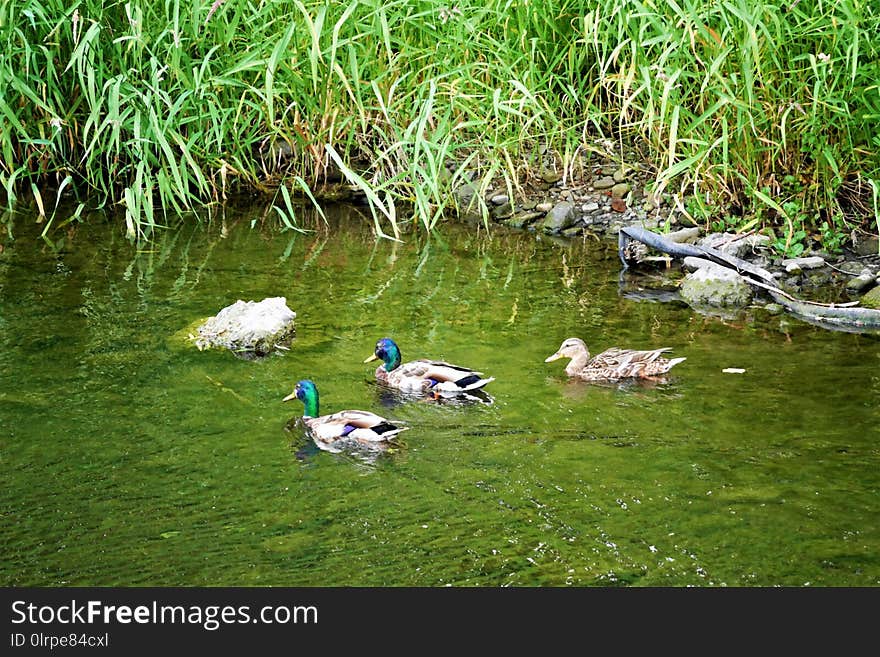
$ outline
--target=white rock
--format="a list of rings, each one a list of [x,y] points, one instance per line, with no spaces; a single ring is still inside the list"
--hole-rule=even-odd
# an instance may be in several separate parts
[[[194,338],[196,346],[200,349],[220,346],[230,349],[242,355],[265,355],[292,338],[295,331],[294,322],[297,314],[287,306],[285,297],[270,297],[259,302],[238,300],[233,304],[222,309],[218,314],[204,322],[198,329],[198,335]]]
[[[782,261],[782,264],[785,268],[787,272],[791,273],[807,269],[813,269],[823,267],[826,263],[822,257],[816,256],[809,256],[800,258],[786,259]]]
[[[683,266],[690,271],[694,271],[707,266],[719,266],[709,260],[693,256],[686,256],[682,262]]]
[[[671,232],[665,235],[667,240],[677,243],[692,243],[700,236],[700,229],[697,227],[690,227],[688,228],[684,228],[677,231]]]
[[[735,271],[712,262],[706,264],[689,274],[682,280],[679,290],[680,296],[691,305],[728,306],[738,307],[747,305],[752,297],[752,291],[747,282]]]

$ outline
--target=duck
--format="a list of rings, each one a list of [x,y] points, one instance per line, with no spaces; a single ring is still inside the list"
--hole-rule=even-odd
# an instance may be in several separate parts
[[[551,362],[564,357],[571,359],[565,369],[566,375],[590,381],[609,380],[616,380],[628,378],[640,378],[645,379],[666,374],[673,367],[686,359],[686,357],[666,358],[660,354],[672,349],[667,347],[650,350],[636,350],[611,347],[591,358],[586,345],[583,340],[573,337],[565,340],[554,354],[546,358],[544,362]]]
[[[319,448],[340,452],[342,444],[353,441],[361,445],[384,448],[399,434],[410,427],[398,426],[383,417],[368,411],[356,410],[345,410],[329,415],[319,415],[319,396],[317,387],[313,381],[306,379],[297,382],[294,391],[281,400],[285,402],[295,399],[302,401],[304,405],[302,420],[308,432]]]
[[[435,361],[424,359],[403,363],[399,346],[390,338],[385,337],[377,341],[373,354],[364,360],[364,364],[378,359],[383,361],[382,365],[378,366],[375,372],[376,379],[380,382],[406,392],[427,392],[433,394],[435,398],[442,396],[451,396],[480,389],[495,379],[475,370],[441,361]]]

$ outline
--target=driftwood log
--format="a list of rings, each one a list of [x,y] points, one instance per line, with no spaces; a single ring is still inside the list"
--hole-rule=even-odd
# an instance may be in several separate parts
[[[734,256],[726,254],[714,248],[670,241],[661,235],[637,226],[622,227],[619,234],[619,256],[625,269],[629,266],[632,240],[681,259],[690,256],[704,259],[735,270],[750,284],[765,291],[779,304],[789,312],[812,323],[829,328],[853,331],[871,331],[880,330],[880,311],[862,307],[854,307],[856,303],[838,304],[824,304],[797,299],[779,288],[770,272]]]

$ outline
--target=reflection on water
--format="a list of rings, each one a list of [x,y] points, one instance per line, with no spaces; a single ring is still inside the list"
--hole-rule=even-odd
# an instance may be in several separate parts
[[[293,435],[292,445],[296,458],[302,461],[309,460],[322,451],[334,454],[344,455],[364,463],[373,464],[382,456],[393,454],[403,449],[404,443],[403,438],[398,438],[393,442],[383,442],[365,443],[352,439],[339,439],[331,444],[316,440],[310,438],[301,417],[289,418],[284,429]]]
[[[875,336],[833,332],[753,308],[729,319],[699,315],[683,304],[649,291],[655,282],[621,277],[616,245],[590,239],[556,242],[528,233],[449,226],[440,233],[404,232],[403,242],[375,241],[356,209],[336,208],[329,225],[303,217],[308,232],[281,232],[264,225],[261,210],[220,213],[207,225],[168,230],[137,249],[112,225],[97,221],[46,234],[19,216],[0,253],[0,370],[7,374],[0,395],[0,453],[4,469],[1,580],[6,585],[573,585],[880,585],[880,411],[880,340]],[[238,299],[254,300],[283,295],[297,315],[297,335],[289,351],[249,363],[223,351],[196,351],[185,337],[195,323]],[[377,384],[363,360],[379,335],[391,335],[420,354],[471,365],[497,378],[478,399],[409,398]],[[398,446],[383,453],[319,451],[281,399],[303,377],[317,381],[325,409],[364,408],[409,425]],[[594,345],[644,349],[666,345],[687,359],[663,381],[598,384],[570,381],[543,359],[572,334]]]
[[[483,389],[479,389],[460,393],[435,396],[422,392],[409,392],[371,381],[366,384],[374,388],[375,396],[378,405],[386,409],[393,409],[406,404],[415,403],[420,403],[450,406],[466,406],[474,404],[480,404],[491,405],[495,399]]]

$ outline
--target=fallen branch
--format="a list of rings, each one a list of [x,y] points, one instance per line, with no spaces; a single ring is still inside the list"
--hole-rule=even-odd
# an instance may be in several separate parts
[[[779,288],[771,273],[764,269],[734,256],[726,254],[713,248],[673,242],[658,234],[637,226],[622,227],[619,234],[619,256],[624,267],[628,269],[632,241],[639,242],[659,251],[681,258],[690,256],[705,259],[725,267],[734,269],[750,284],[767,292],[772,298],[789,312],[821,325],[831,328],[880,330],[880,311],[861,307],[854,307],[850,304],[836,305],[799,300]]]

